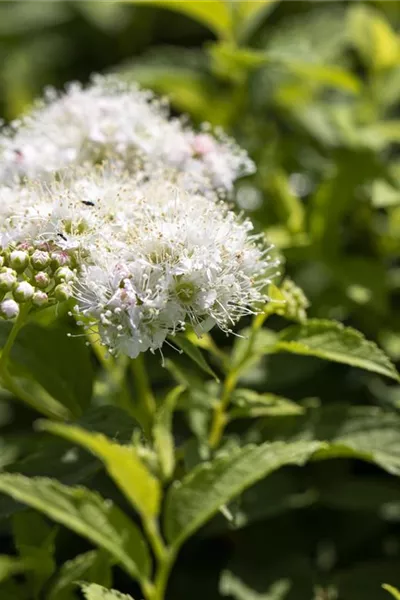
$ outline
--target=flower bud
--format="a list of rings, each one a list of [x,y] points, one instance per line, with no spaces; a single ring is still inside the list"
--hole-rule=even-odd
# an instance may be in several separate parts
[[[48,302],[48,296],[45,292],[41,291],[36,291],[38,292],[35,292],[32,298],[32,302],[35,306],[40,307],[45,306]]]
[[[16,301],[20,302],[24,302],[30,300],[33,296],[35,291],[33,286],[27,281],[22,281],[17,284],[13,291],[13,295]]]
[[[44,269],[48,266],[50,262],[50,258],[49,253],[41,250],[35,250],[31,257],[31,264],[34,269],[38,271],[40,271]]]
[[[46,272],[40,271],[34,275],[34,282],[37,288],[44,289],[50,284],[50,278],[49,276]]]
[[[70,258],[67,253],[63,252],[52,252],[51,255],[51,267],[55,270],[60,267],[69,265],[70,262]]]
[[[15,300],[9,298],[4,300],[0,304],[0,316],[6,319],[11,319],[16,318],[19,314],[19,306]]]
[[[62,283],[62,284],[57,285],[54,291],[54,294],[57,301],[62,302],[67,300],[72,296],[72,292],[71,288],[67,285]]]
[[[16,274],[14,270],[7,268],[6,267],[2,273],[0,273],[0,290],[3,291],[9,291],[13,288],[17,281]]]
[[[65,266],[61,267],[56,271],[54,276],[57,283],[71,281],[75,276],[72,270]]]
[[[22,273],[29,264],[29,257],[28,253],[22,250],[13,250],[9,256],[9,264],[11,268],[20,273]]]

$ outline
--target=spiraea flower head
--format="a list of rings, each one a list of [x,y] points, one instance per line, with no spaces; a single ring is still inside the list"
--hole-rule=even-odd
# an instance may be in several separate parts
[[[161,349],[166,339],[189,326],[199,335],[216,326],[229,334],[241,317],[258,312],[268,299],[268,285],[277,272],[277,265],[262,237],[253,233],[251,222],[234,213],[216,192],[206,191],[196,178],[188,184],[187,174],[160,167],[145,168],[136,174],[122,169],[120,163],[107,163],[102,166],[71,169],[49,181],[11,186],[0,193],[10,200],[2,209],[4,216],[0,222],[2,293],[2,314],[6,319],[18,314],[15,305],[28,302],[36,309],[57,302],[74,301],[76,314],[85,328],[96,327],[102,342],[112,353],[123,353],[133,358],[142,352]],[[205,138],[200,143],[206,145],[211,141]]]
[[[164,171],[147,180],[126,175],[108,173],[108,187],[106,191],[104,174],[91,175],[91,189],[99,184],[103,192],[96,206],[88,207],[101,223],[100,240],[91,234],[86,237],[90,256],[83,261],[73,286],[78,311],[87,327],[96,324],[103,342],[111,352],[122,352],[132,357],[149,349],[153,351],[160,348],[168,335],[173,335],[191,325],[199,335],[216,325],[228,333],[242,316],[256,312],[267,299],[266,289],[271,279],[276,273],[277,267],[262,239],[252,233],[252,224],[229,210],[216,196],[213,201],[194,188],[190,191],[174,176]],[[80,203],[84,197],[79,193]]]
[[[231,139],[220,131],[206,130],[196,133],[181,120],[170,116],[167,102],[156,98],[151,92],[138,89],[135,85],[122,82],[114,77],[96,77],[86,89],[78,84],[71,84],[64,94],[59,95],[51,90],[47,91],[44,100],[38,103],[31,113],[10,125],[0,137],[0,180],[6,183],[22,178],[47,178],[49,173],[62,170],[66,167],[85,163],[96,164],[111,156],[120,157],[131,172],[136,172],[143,160],[153,163],[160,163],[203,180],[205,185],[228,193],[237,178],[254,171],[254,165],[245,152]]]

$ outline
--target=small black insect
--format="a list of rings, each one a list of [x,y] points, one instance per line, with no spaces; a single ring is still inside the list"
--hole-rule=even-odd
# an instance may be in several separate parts
[[[89,206],[95,206],[95,203],[90,201],[81,201],[84,205]]]
[[[62,233],[58,232],[57,235],[62,239],[65,241],[67,241],[67,239]]]

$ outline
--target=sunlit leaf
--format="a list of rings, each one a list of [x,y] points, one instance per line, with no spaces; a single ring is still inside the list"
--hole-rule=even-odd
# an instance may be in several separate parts
[[[164,518],[166,536],[171,543],[178,546],[216,513],[221,506],[227,503],[246,489],[269,474],[285,465],[302,465],[322,445],[318,442],[303,442],[288,444],[278,442],[271,444],[267,443],[260,446],[249,445],[223,456],[216,458],[213,462],[201,464],[190,473],[181,481],[174,482],[167,495]]]
[[[397,65],[399,60],[399,42],[396,34],[391,28],[388,22],[373,7],[364,5],[358,5],[352,7],[349,12],[348,26],[350,38],[366,64],[373,69],[383,69]]]
[[[115,590],[105,588],[97,584],[85,584],[81,586],[84,597],[87,600],[134,600],[130,595],[123,594]]]
[[[137,510],[141,514],[149,518],[154,518],[159,511],[160,497],[161,492],[159,483],[147,468],[137,454],[136,450],[132,447],[121,445],[112,441],[102,434],[91,433],[79,427],[46,421],[41,423],[41,428],[82,446],[97,456],[104,464],[108,473]]]
[[[400,600],[400,591],[396,589],[396,588],[392,586],[387,584],[383,584],[382,587],[382,588],[390,593],[395,600]]]
[[[223,39],[227,39],[231,38],[233,29],[232,14],[229,4],[221,0],[208,0],[205,2],[202,0],[190,0],[189,2],[177,0],[124,0],[132,3],[156,6],[162,8],[178,12],[185,15],[207,27],[217,35]]]

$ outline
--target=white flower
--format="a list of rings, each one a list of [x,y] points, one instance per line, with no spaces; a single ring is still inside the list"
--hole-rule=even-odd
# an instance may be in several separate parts
[[[221,202],[194,192],[190,193],[178,183],[172,183],[164,173],[163,177],[139,182],[119,176],[120,190],[112,202],[108,197],[109,224],[103,229],[102,243],[91,245],[91,259],[83,264],[75,286],[75,295],[78,301],[78,310],[90,327],[94,322],[98,325],[100,336],[111,352],[119,351],[134,357],[143,351],[160,349],[167,336],[182,330],[189,324],[200,334],[217,325],[228,333],[242,316],[254,313],[267,300],[266,287],[277,270],[277,264],[257,236],[252,235],[250,222],[241,220]]]
[[[177,175],[176,171],[156,168],[133,175],[121,170],[119,165],[107,164],[100,168],[79,169],[54,178],[51,182],[13,187],[14,206],[18,208],[18,216],[13,216],[8,205],[8,216],[0,227],[0,235],[6,228],[9,242],[3,254],[6,258],[16,251],[28,251],[30,259],[28,270],[19,277],[28,277],[30,283],[24,284],[23,292],[38,300],[45,296],[36,294],[41,290],[53,301],[64,301],[73,296],[77,302],[76,310],[86,328],[96,325],[102,341],[112,353],[119,352],[135,357],[141,352],[160,349],[168,336],[191,326],[199,335],[216,325],[228,333],[242,316],[256,313],[267,299],[267,286],[277,271],[277,263],[272,258],[261,237],[253,234],[250,221],[237,216],[214,194],[187,183],[187,174]],[[33,213],[30,204],[35,197],[37,204]],[[16,299],[22,301],[20,282]]]
[[[21,178],[46,178],[50,173],[71,165],[81,165],[86,162],[93,164],[101,162],[105,157],[119,156],[131,172],[137,171],[143,158],[148,162],[165,164],[203,180],[205,189],[208,185],[229,193],[236,178],[254,171],[254,165],[245,152],[219,130],[213,135],[211,131],[196,133],[179,119],[170,117],[167,104],[153,96],[151,92],[140,90],[135,86],[118,81],[115,77],[96,77],[89,87],[83,88],[77,84],[70,85],[64,95],[58,96],[52,91],[47,92],[44,102],[38,103],[35,109],[20,121],[14,122],[0,137],[0,181],[10,183]]]

